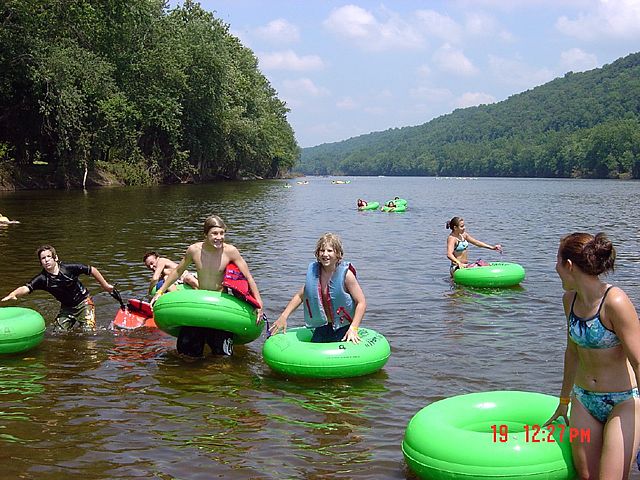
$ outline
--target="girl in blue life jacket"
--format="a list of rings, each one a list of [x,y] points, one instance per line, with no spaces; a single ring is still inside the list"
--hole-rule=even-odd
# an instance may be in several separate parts
[[[347,341],[359,344],[358,328],[366,311],[366,300],[356,277],[355,268],[348,262],[343,259],[343,250],[340,238],[333,233],[325,233],[317,242],[315,253],[316,260],[309,265],[305,283],[294,295],[282,313],[270,328],[270,334],[276,334],[281,330],[286,334],[287,318],[304,302],[304,316],[306,326],[314,330],[311,342],[320,343]]]

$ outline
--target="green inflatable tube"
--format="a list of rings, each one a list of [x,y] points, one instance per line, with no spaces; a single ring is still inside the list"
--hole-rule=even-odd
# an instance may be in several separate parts
[[[493,262],[488,266],[465,268],[455,270],[453,277],[454,282],[461,285],[475,287],[507,287],[517,285],[525,279],[525,271],[523,267],[517,263],[501,262]]]
[[[386,212],[393,212],[398,213],[405,212],[407,208],[407,204],[402,204],[404,205],[399,205],[395,207],[390,207],[386,206],[386,205],[381,208],[381,211]]]
[[[358,210],[362,211],[371,210],[376,210],[378,209],[380,205],[379,202],[368,202],[366,206],[360,207],[358,207]]]
[[[286,334],[277,334],[268,338],[263,345],[263,356],[267,364],[276,372],[285,375],[313,378],[343,378],[367,375],[380,370],[386,363],[390,355],[390,345],[384,336],[374,330],[363,328],[359,328],[360,344],[350,342],[310,343],[313,331],[305,327],[287,329]]]
[[[155,303],[153,309],[155,322],[159,329],[173,336],[178,337],[181,327],[188,326],[212,328],[230,332],[234,334],[234,342],[239,345],[251,342],[260,336],[264,327],[264,322],[256,323],[256,311],[251,305],[231,295],[225,293],[205,290],[183,289],[162,295]]]
[[[39,313],[29,308],[17,307],[4,307],[0,309],[0,354],[15,353],[26,351],[39,345],[43,340],[46,328],[44,319]]]
[[[420,479],[509,480],[525,479],[550,480],[570,479],[575,478],[568,427],[564,428],[564,424],[553,424],[547,427],[541,427],[552,415],[558,404],[558,398],[538,393],[514,391],[493,391],[456,396],[432,403],[418,412],[409,422],[402,445],[402,449],[407,465]]]

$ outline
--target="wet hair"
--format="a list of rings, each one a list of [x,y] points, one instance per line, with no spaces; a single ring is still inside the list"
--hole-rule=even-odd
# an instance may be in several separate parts
[[[455,216],[450,220],[446,222],[446,228],[449,229],[454,230],[454,227],[459,227],[461,220],[462,222],[464,218]]]
[[[319,257],[320,251],[324,246],[328,246],[332,248],[336,254],[337,259],[340,260],[342,259],[344,254],[342,245],[340,237],[338,235],[331,233],[324,233],[319,239],[316,245],[315,254],[317,260],[319,261]]]
[[[211,228],[217,227],[223,229],[226,233],[227,227],[223,220],[219,216],[215,215],[211,215],[205,219],[203,229],[205,235],[207,235]]]
[[[54,247],[50,245],[42,245],[37,249],[36,254],[39,262],[40,262],[40,258],[43,251],[47,250],[51,251],[52,256],[57,262],[58,257],[56,251]]]
[[[603,232],[598,233],[594,236],[588,233],[576,232],[563,237],[560,242],[559,255],[563,263],[570,259],[581,271],[587,274],[597,276],[603,273],[614,270],[614,264],[616,256],[616,251],[612,243]]]
[[[158,253],[154,251],[148,251],[150,252],[146,252],[143,257],[143,263],[147,264],[146,263],[146,260],[151,256],[159,257]]]

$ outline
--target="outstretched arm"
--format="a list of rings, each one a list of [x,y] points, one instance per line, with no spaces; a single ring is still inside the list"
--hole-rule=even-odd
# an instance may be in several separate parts
[[[26,294],[30,293],[30,291],[28,287],[24,285],[22,286],[17,288],[0,300],[2,301],[15,300],[19,297],[26,295]]]
[[[100,272],[96,267],[91,266],[90,268],[91,270],[91,274],[101,286],[103,290],[107,291],[108,292],[112,292],[114,287],[106,281]]]
[[[284,310],[275,322],[271,326],[269,330],[270,334],[276,334],[281,330],[286,333],[287,320],[291,313],[295,311],[303,301],[304,293],[304,285],[300,290],[295,293],[292,298],[287,305]]]
[[[502,247],[500,244],[490,245],[486,243],[480,241],[468,234],[466,234],[465,237],[469,242],[476,246],[492,250],[502,251]]]

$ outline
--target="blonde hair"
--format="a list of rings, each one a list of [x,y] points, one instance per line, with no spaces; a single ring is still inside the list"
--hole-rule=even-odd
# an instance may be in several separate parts
[[[215,215],[211,215],[205,219],[203,229],[205,235],[207,235],[211,228],[217,227],[223,229],[226,233],[227,227],[223,220],[219,216]]]
[[[340,237],[337,235],[329,232],[322,235],[318,241],[316,245],[315,254],[317,260],[319,261],[320,250],[325,246],[331,247],[334,251],[338,260],[342,259],[344,254],[342,245]]]

